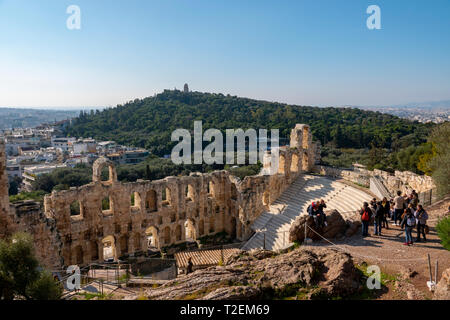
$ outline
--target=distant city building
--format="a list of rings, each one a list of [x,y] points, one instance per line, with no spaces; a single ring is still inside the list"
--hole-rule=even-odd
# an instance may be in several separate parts
[[[28,166],[24,168],[23,179],[24,189],[27,191],[32,191],[33,189],[32,184],[36,179],[39,176],[43,174],[51,173],[53,171],[58,168],[65,168],[68,166],[64,164],[55,164],[53,165],[44,165]]]
[[[54,147],[61,150],[63,152],[68,152],[72,147],[72,143],[73,143],[77,140],[74,138],[69,138],[63,137],[61,138],[52,138],[51,142],[52,146],[53,147]]]
[[[189,88],[187,83],[185,83],[184,86],[184,93],[188,93],[189,92]]]

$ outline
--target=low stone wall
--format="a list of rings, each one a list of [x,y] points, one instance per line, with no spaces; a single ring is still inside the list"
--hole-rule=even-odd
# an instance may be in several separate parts
[[[435,185],[431,177],[424,175],[418,175],[412,172],[406,171],[403,172],[399,171],[395,171],[394,176],[388,172],[376,169],[372,171],[360,168],[348,169],[335,168],[321,165],[315,165],[313,172],[319,174],[337,178],[341,178],[368,188],[370,187],[370,178],[375,177],[379,177],[381,182],[393,196],[399,190],[403,193],[409,193],[414,190],[419,193],[435,188]]]

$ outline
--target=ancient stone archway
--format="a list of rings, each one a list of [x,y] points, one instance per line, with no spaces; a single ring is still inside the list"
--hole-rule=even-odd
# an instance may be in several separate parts
[[[210,180],[207,185],[207,191],[208,197],[214,198],[216,196],[216,192],[215,187],[216,189],[215,183],[211,180]]]
[[[113,162],[104,157],[101,157],[94,162],[93,167],[93,176],[92,178],[93,182],[101,182],[107,184],[111,184],[117,182],[117,174],[115,166]],[[106,181],[102,181],[102,171],[104,167],[108,167],[109,171],[109,179]]]
[[[159,243],[158,230],[156,227],[152,226],[151,226],[147,228],[145,232],[147,240],[147,248],[150,249],[158,249],[159,247]]]
[[[147,192],[146,197],[146,208],[148,212],[153,212],[157,211],[157,194],[155,190],[151,190]]]
[[[185,239],[188,241],[192,241],[196,240],[196,233],[195,224],[193,220],[191,219],[187,219],[184,224],[185,232]]]
[[[135,192],[133,193],[132,193],[130,201],[131,208],[135,210],[140,210],[141,208],[141,197],[139,192]]]
[[[103,248],[103,257],[105,261],[112,260],[117,260],[117,256],[115,242],[114,236],[110,235],[111,236],[107,236],[102,240]]]
[[[172,205],[172,201],[171,192],[170,188],[166,187],[167,188],[163,189],[162,196],[162,205],[165,206],[170,206]]]
[[[186,187],[186,200],[187,202],[191,202],[195,201],[195,191],[194,187],[190,184],[189,183]]]

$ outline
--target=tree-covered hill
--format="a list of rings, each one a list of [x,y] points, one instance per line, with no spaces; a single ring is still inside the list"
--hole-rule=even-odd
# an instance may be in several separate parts
[[[296,123],[305,123],[311,126],[314,139],[322,143],[337,148],[382,148],[397,151],[403,148],[424,143],[434,125],[414,122],[386,114],[352,108],[323,108],[292,105],[250,99],[220,94],[193,92],[186,93],[176,90],[167,90],[155,96],[142,99],[138,99],[116,107],[89,113],[82,112],[67,130],[67,135],[81,137],[93,137],[99,139],[114,140],[122,144],[143,147],[160,156],[170,153],[172,148],[176,143],[170,141],[172,131],[178,128],[193,130],[194,120],[202,120],[204,129],[215,128],[220,130],[241,128],[268,129],[280,128],[280,138],[287,138]]]

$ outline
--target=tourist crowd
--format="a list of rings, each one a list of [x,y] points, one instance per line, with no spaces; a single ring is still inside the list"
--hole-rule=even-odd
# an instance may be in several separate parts
[[[401,192],[397,190],[397,196],[389,201],[384,197],[382,201],[378,201],[374,197],[370,203],[364,202],[363,207],[360,212],[362,225],[362,233],[363,237],[368,236],[368,231],[369,225],[373,220],[374,230],[374,235],[381,235],[382,228],[389,229],[388,219],[391,219],[393,225],[399,226],[405,231],[405,240],[404,245],[413,245],[413,239],[412,232],[416,227],[417,235],[415,242],[426,241],[426,235],[428,232],[428,227],[426,223],[428,219],[428,215],[421,204],[419,204],[419,197],[414,189],[410,195],[405,194],[402,196]]]
[[[421,204],[419,204],[419,197],[414,189],[410,195],[404,194],[403,196],[399,190],[396,197],[388,201],[385,196],[380,202],[374,197],[370,203],[365,202],[360,212],[362,225],[362,237],[369,236],[369,226],[373,221],[374,229],[374,235],[382,236],[382,228],[389,229],[389,220],[391,220],[392,224],[401,227],[405,233],[405,240],[404,245],[411,245],[414,243],[412,233],[416,227],[417,235],[415,242],[426,241],[426,235],[428,232],[427,219],[428,221],[428,215]],[[313,202],[308,206],[307,211],[308,215],[313,217],[316,229],[320,229],[327,226],[327,219],[323,209],[327,207],[324,200],[318,200]]]

